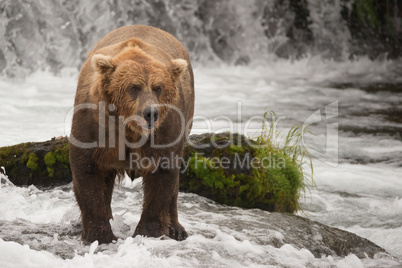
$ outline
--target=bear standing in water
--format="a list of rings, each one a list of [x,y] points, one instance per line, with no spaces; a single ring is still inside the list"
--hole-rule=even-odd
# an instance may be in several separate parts
[[[108,243],[116,239],[111,229],[109,221],[112,217],[111,201],[116,175],[122,176],[126,170],[135,170],[136,174],[143,176],[143,185],[144,195],[142,215],[133,236],[140,235],[155,237],[166,235],[177,240],[184,240],[188,235],[178,220],[177,203],[179,184],[179,173],[184,143],[191,129],[194,106],[194,78],[188,54],[184,47],[171,34],[152,27],[139,25],[122,27],[111,32],[102,39],[90,53],[80,72],[76,95],[70,142],[70,160],[73,177],[73,189],[81,211],[82,223],[82,239],[87,242]],[[167,158],[171,163],[165,164]]]

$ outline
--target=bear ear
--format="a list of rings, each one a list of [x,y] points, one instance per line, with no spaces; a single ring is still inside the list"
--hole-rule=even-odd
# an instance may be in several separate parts
[[[113,72],[116,66],[115,66],[113,62],[113,58],[109,56],[107,56],[100,54],[95,54],[92,58],[91,60],[92,66],[98,73],[103,74],[109,73]]]
[[[176,80],[187,68],[188,64],[186,60],[182,59],[176,59],[171,61],[169,69],[172,74],[173,80],[176,81]]]

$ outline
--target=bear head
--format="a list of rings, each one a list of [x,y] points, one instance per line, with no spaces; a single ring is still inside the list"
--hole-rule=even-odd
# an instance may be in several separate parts
[[[90,92],[92,101],[96,104],[104,102],[106,106],[113,105],[114,111],[124,122],[131,130],[137,133],[148,135],[161,124],[166,117],[171,107],[175,106],[179,96],[177,85],[180,76],[187,68],[187,61],[183,59],[173,59],[166,65],[137,46],[129,46],[124,48],[121,52],[113,56],[98,54],[93,55],[91,59],[92,68],[94,69],[94,79]]]

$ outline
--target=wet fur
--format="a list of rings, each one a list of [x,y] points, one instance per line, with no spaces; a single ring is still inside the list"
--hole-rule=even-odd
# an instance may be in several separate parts
[[[100,106],[96,109],[77,110],[74,114],[70,139],[70,160],[73,177],[73,188],[81,212],[83,241],[90,242],[97,240],[101,243],[109,243],[116,238],[111,229],[109,221],[113,217],[110,205],[116,175],[121,175],[130,168],[129,157],[130,153],[135,153],[143,157],[151,157],[155,158],[173,155],[182,156],[184,143],[190,130],[194,107],[194,80],[188,54],[182,45],[171,35],[158,29],[146,26],[125,26],[114,31],[105,36],[90,53],[80,72],[75,101],[75,106],[86,103],[104,103],[105,118],[98,118]],[[154,166],[134,171],[143,176],[144,201],[142,215],[134,234],[156,237],[166,235],[178,240],[186,239],[187,233],[178,221],[177,208],[177,199],[179,183],[179,169],[162,169]],[[124,126],[124,130],[119,128],[119,116],[129,117],[133,115],[141,117],[143,109],[149,104],[167,104],[176,106],[184,115],[185,133],[175,145],[161,149],[151,148],[149,140],[139,148],[129,148],[123,141],[122,137],[132,144],[149,135],[154,135],[156,144],[167,144],[177,138],[181,127],[181,119],[169,108],[159,108],[158,125],[152,130],[145,133],[140,124],[133,121]],[[143,85],[138,97],[133,98],[128,91],[133,84]],[[74,141],[85,143],[96,142],[97,146],[90,148],[79,148]],[[160,85],[162,89],[159,96],[153,91],[154,85]],[[105,134],[103,138],[99,138],[100,131]],[[119,160],[123,151],[125,160]],[[115,141],[109,139],[114,136]],[[150,172],[156,168],[156,172]]]

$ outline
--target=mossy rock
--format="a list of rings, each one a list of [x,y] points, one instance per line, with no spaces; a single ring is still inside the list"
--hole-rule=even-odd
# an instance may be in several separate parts
[[[355,0],[352,5],[351,11],[347,4],[343,5],[342,16],[351,32],[353,48],[350,52],[354,55],[366,54],[373,58],[375,58],[385,53],[390,58],[399,58],[401,55],[402,37],[397,26],[397,21],[400,21],[400,16],[396,10],[401,10],[402,6],[401,1],[387,0]]]
[[[293,212],[297,211],[299,207],[298,201],[303,185],[304,178],[297,165],[289,156],[277,150],[270,151],[265,148],[259,148],[256,142],[238,134],[229,133],[192,135],[189,142],[185,148],[185,154],[180,183],[180,190],[195,193],[220,203],[247,208],[259,208],[270,211]]]
[[[45,142],[31,143],[24,143],[12,146],[0,148],[0,166],[4,166],[8,176],[13,183],[20,186],[33,184],[38,187],[45,187],[61,185],[68,183],[72,181],[72,177],[69,164],[69,146],[67,138],[63,138],[59,139],[54,139]]]

